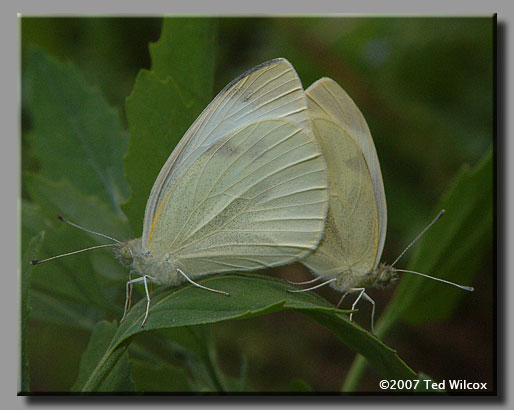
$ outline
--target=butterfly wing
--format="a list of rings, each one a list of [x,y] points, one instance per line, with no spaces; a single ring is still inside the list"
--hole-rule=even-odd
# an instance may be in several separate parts
[[[214,144],[241,127],[261,120],[282,118],[296,125],[306,133],[312,135],[305,97],[299,78],[290,63],[283,59],[275,59],[258,66],[240,76],[226,86],[206,108],[188,130],[170,156],[158,175],[150,194],[146,207],[143,226],[142,245],[146,251],[149,247],[149,235],[157,210],[165,197],[180,175]]]
[[[370,132],[362,113],[344,90],[334,81],[328,78],[322,78],[307,89],[306,94],[315,136],[320,145],[327,164],[329,183],[329,207],[323,239],[317,249],[301,261],[308,267],[320,275],[330,278],[350,268],[355,275],[364,275],[377,266],[382,252],[386,234],[387,214],[384,188],[378,159]]]
[[[149,237],[150,252],[157,258],[169,255],[192,277],[213,272],[250,270],[289,263],[305,255],[315,247],[321,238],[327,206],[327,196],[326,167],[318,147],[309,135],[298,125],[282,120],[264,120],[242,127],[217,142],[197,159],[177,178],[159,206]]]

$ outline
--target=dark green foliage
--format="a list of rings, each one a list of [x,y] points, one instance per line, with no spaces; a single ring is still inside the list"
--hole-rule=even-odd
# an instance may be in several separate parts
[[[129,188],[125,179],[122,164],[122,155],[126,152],[128,140],[127,132],[122,128],[118,113],[106,103],[99,90],[88,85],[82,75],[70,63],[62,64],[38,50],[31,53],[28,58],[30,62],[25,74],[25,85],[26,99],[33,123],[33,127],[27,138],[40,165],[39,174],[51,180],[58,180],[63,177],[63,170],[66,170],[66,178],[85,194],[98,196],[100,200],[112,206],[116,212],[120,214],[119,205],[128,199]]]
[[[393,260],[403,247],[441,207],[448,214],[423,237],[408,268],[471,286],[477,271],[488,286],[492,283],[491,265],[484,265],[491,257],[492,227],[492,136],[492,25],[490,19],[343,19],[164,18],[160,40],[147,46],[134,32],[145,33],[146,42],[156,40],[161,21],[148,19],[22,19],[23,56],[22,181],[21,221],[22,263],[22,392],[29,392],[28,361],[39,363],[41,368],[30,368],[34,391],[53,391],[65,388],[72,391],[201,392],[259,391],[264,384],[261,379],[272,380],[273,391],[337,390],[346,376],[345,390],[358,390],[365,362],[360,358],[347,375],[349,360],[340,360],[348,350],[363,355],[376,372],[364,389],[377,390],[377,379],[431,379],[417,372],[422,369],[436,379],[451,377],[424,368],[412,370],[386,342],[389,331],[401,322],[414,326],[449,320],[456,315],[459,300],[477,297],[446,285],[405,275],[377,326],[380,341],[316,294],[289,294],[291,286],[265,272],[209,276],[200,282],[231,293],[230,298],[186,286],[154,290],[149,320],[143,331],[140,327],[145,301],[136,302],[125,322],[116,325],[122,313],[127,272],[115,261],[109,248],[80,254],[32,267],[28,261],[110,242],[64,224],[55,218],[58,213],[74,222],[124,241],[140,234],[146,200],[158,172],[183,134],[213,97],[229,81],[250,67],[276,57],[289,58],[306,87],[320,76],[331,76],[349,92],[368,120],[379,154],[388,198],[389,226],[384,259]],[[232,334],[225,339],[237,345],[244,320],[256,321],[280,311],[311,318],[334,336],[332,343],[317,338],[307,326],[298,333],[286,322],[278,324],[291,333],[282,339],[262,333],[233,354],[238,365],[235,372],[219,355],[215,331],[222,322]],[[250,380],[248,370],[260,366],[251,355],[260,348],[269,364],[283,363],[273,350],[277,345],[305,344],[314,339],[308,354],[295,357],[294,376],[284,379],[269,373]],[[87,349],[63,350],[55,381],[44,356],[62,342],[62,333],[45,333],[45,329],[69,329],[70,340],[83,340],[83,334],[90,334]],[[81,33],[83,55],[73,50],[75,30]],[[83,60],[102,49],[102,65]],[[74,63],[60,61],[50,55],[75,57]],[[316,374],[295,372],[302,368],[322,369]],[[39,344],[27,353],[27,338]],[[135,302],[144,297],[141,289],[136,287]],[[325,386],[324,376],[339,371]],[[355,317],[367,324],[365,311]],[[120,61],[133,61],[123,69]],[[490,312],[492,304],[480,307]],[[101,83],[102,90],[89,84]],[[288,274],[301,270],[296,265]],[[127,95],[125,107],[119,102]]]
[[[141,232],[145,205],[156,177],[171,152],[188,128],[209,102],[212,97],[212,91],[215,59],[216,22],[209,19],[196,19],[164,19],[163,30],[160,40],[150,46],[152,61],[152,71],[142,70],[138,76],[131,94],[126,100],[126,109],[131,135],[129,147],[125,160],[126,174],[134,193],[129,202],[124,206],[124,210],[139,236]]]
[[[114,322],[110,323],[105,321],[100,321],[96,326],[91,335],[87,349],[83,354],[80,365],[78,378],[70,390],[73,392],[80,391],[81,387],[89,383],[89,380],[95,368],[102,359],[102,352],[108,348],[117,328],[117,324]],[[131,376],[131,367],[126,348],[121,349],[121,354],[117,358],[110,371],[101,382],[97,390],[99,392],[129,392],[134,391],[134,387]]]

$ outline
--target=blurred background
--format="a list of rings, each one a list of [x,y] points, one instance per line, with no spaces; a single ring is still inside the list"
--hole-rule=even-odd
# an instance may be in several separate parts
[[[388,229],[383,260],[391,262],[436,213],[436,205],[463,164],[474,165],[493,143],[493,45],[494,20],[490,18],[371,18],[323,17],[319,18],[220,18],[215,94],[243,71],[272,58],[285,57],[294,65],[305,88],[320,77],[327,76],[337,81],[351,96],[364,114],[372,133],[380,160],[388,206]],[[249,385],[254,390],[287,390],[296,378],[304,380],[316,391],[338,391],[355,356],[327,330],[309,319],[293,312],[280,312],[246,320],[224,322],[213,326],[220,368],[237,378],[243,356],[247,363]],[[117,109],[125,125],[124,100],[131,92],[138,70],[151,67],[147,43],[158,40],[162,22],[160,18],[34,18],[20,18],[22,41],[22,70],[28,47],[36,45],[63,61],[72,61],[91,83],[99,86],[111,105]],[[484,251],[482,265],[474,283],[475,293],[464,298],[453,318],[443,323],[430,323],[417,327],[401,325],[385,340],[414,369],[428,374],[436,380],[463,379],[494,383],[494,348],[493,245]],[[79,360],[90,335],[85,331],[34,320],[31,326],[30,346],[32,389],[40,391],[61,391],[69,389],[77,374]],[[38,170],[38,165],[24,136],[32,124],[22,102],[22,172]],[[310,275],[300,264],[269,272],[293,280],[311,279]],[[394,289],[372,290],[368,292],[376,302],[378,318]],[[360,386],[364,391],[377,391],[378,375],[370,368]],[[370,308],[362,302],[356,321],[369,330]],[[339,294],[329,289],[321,289],[320,294],[336,304]],[[65,342],[55,348],[55,333]]]

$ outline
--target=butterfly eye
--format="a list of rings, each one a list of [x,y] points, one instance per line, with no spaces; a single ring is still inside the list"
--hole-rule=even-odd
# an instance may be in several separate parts
[[[120,252],[121,256],[125,259],[130,260],[132,260],[133,257],[131,249],[128,247],[123,247]]]

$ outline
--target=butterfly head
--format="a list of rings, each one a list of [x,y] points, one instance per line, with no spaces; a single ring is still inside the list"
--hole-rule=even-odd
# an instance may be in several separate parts
[[[399,278],[398,272],[390,265],[384,263],[380,263],[377,268],[373,271],[375,280],[374,279],[373,287],[382,288],[392,284],[396,282]]]
[[[115,257],[119,260],[121,264],[129,268],[133,268],[134,266],[135,255],[137,255],[137,251],[141,241],[138,239],[133,239],[116,245],[113,250]]]

